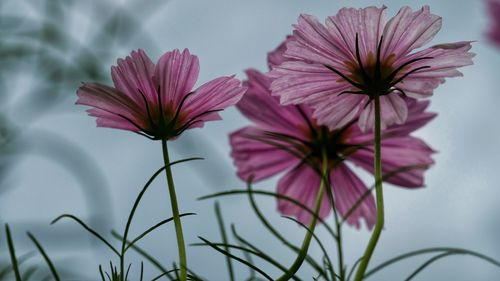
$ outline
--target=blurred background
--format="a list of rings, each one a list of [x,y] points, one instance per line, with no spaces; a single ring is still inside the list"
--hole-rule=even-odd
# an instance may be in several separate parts
[[[246,67],[267,71],[266,54],[277,46],[290,32],[300,13],[314,14],[322,20],[344,6],[388,5],[388,16],[394,15],[401,6],[410,4],[415,10],[428,3],[433,13],[443,16],[443,28],[431,44],[474,39],[475,65],[463,69],[464,77],[449,80],[435,91],[430,110],[440,113],[438,118],[417,133],[438,151],[435,165],[427,173],[425,189],[406,190],[386,185],[386,227],[374,256],[372,266],[403,252],[431,246],[448,246],[468,248],[500,259],[500,192],[499,188],[500,130],[498,123],[498,70],[500,51],[488,42],[485,36],[488,24],[487,7],[481,0],[376,1],[220,0],[81,1],[71,0],[2,0],[0,5],[0,223],[10,223],[18,254],[28,253],[35,249],[24,233],[29,230],[37,236],[66,280],[98,280],[98,264],[106,264],[114,257],[75,223],[64,220],[50,227],[50,221],[63,213],[75,214],[108,237],[111,229],[122,231],[129,211],[139,191],[152,173],[163,165],[160,144],[125,131],[96,128],[94,119],[87,116],[82,106],[75,106],[75,92],[82,81],[96,81],[111,84],[110,66],[134,49],[144,48],[154,61],[163,53],[174,48],[188,48],[200,58],[201,69],[198,85],[219,76],[234,74],[243,80]],[[202,129],[190,130],[171,144],[171,158],[204,157],[205,161],[180,164],[173,169],[182,212],[195,212],[199,215],[183,219],[187,243],[199,242],[197,235],[213,241],[221,240],[213,210],[213,200],[197,201],[198,197],[216,192],[244,187],[244,183],[237,179],[229,156],[228,133],[249,123],[232,107],[222,113],[223,121],[209,123]],[[291,264],[295,256],[275,239],[260,225],[244,195],[219,200],[227,226],[233,223],[242,235],[285,264]],[[500,280],[500,270],[482,261],[466,256],[451,256],[426,269],[416,280]],[[132,226],[132,237],[161,220],[171,216],[165,177],[159,176],[144,198]],[[189,266],[202,276],[212,280],[226,280],[225,257],[208,248],[190,247],[188,253]],[[140,242],[141,246],[168,268],[177,258],[173,225],[166,225]],[[273,223],[293,241],[299,244],[303,237],[303,229],[278,215],[274,199],[260,197],[259,205]],[[344,231],[347,264],[351,266],[362,253],[370,234],[364,226],[359,230],[347,227]],[[417,258],[399,264],[373,276],[368,280],[402,280],[426,259]],[[3,227],[0,233],[0,266],[8,263]],[[138,272],[141,257],[131,253],[128,260],[133,263],[132,276]],[[334,243],[321,228],[319,234],[334,256]],[[257,185],[259,189],[274,191],[276,178]],[[155,276],[159,272],[146,262],[146,276]],[[310,281],[313,271],[306,266],[299,273]],[[21,267],[36,265],[42,259],[35,257]],[[238,276],[247,276],[247,269],[237,265]],[[256,261],[276,277],[279,271]],[[360,171],[367,185],[373,183],[370,176]],[[312,247],[311,254],[320,257],[319,248]]]

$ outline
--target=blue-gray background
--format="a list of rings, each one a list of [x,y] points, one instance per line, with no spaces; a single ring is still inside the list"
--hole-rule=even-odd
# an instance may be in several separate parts
[[[436,164],[426,173],[426,188],[417,190],[408,190],[386,185],[386,226],[373,259],[373,265],[403,252],[430,246],[452,246],[472,249],[500,259],[500,205],[498,201],[500,127],[497,122],[500,51],[487,42],[484,34],[488,25],[486,6],[480,0],[378,1],[316,1],[264,0],[242,1],[226,0],[82,1],[27,1],[5,1],[0,6],[0,13],[18,17],[14,27],[8,24],[9,17],[4,17],[1,23],[8,27],[1,31],[5,40],[19,41],[35,50],[43,49],[40,40],[49,47],[35,56],[3,57],[9,63],[2,66],[1,111],[8,128],[2,130],[2,137],[15,130],[13,141],[2,149],[2,179],[0,187],[0,222],[10,222],[20,253],[33,249],[23,232],[32,229],[64,271],[77,271],[84,277],[74,280],[97,280],[97,266],[113,258],[106,249],[92,242],[80,228],[68,221],[49,226],[50,220],[63,213],[72,213],[92,222],[105,234],[111,227],[121,230],[137,193],[150,175],[162,165],[160,144],[128,132],[95,127],[95,119],[85,116],[84,107],[74,105],[76,89],[80,82],[97,77],[103,82],[110,83],[109,66],[135,48],[144,48],[154,61],[164,52],[176,48],[188,48],[200,58],[201,68],[198,85],[219,76],[233,74],[244,80],[243,70],[251,67],[266,71],[266,54],[283,40],[300,13],[310,13],[322,19],[344,6],[387,5],[390,17],[404,4],[416,9],[430,3],[432,12],[443,17],[443,27],[432,44],[474,39],[475,65],[462,69],[465,77],[450,79],[435,91],[430,109],[439,113],[438,118],[417,133],[439,152],[435,156]],[[196,201],[197,197],[219,191],[245,187],[236,177],[229,155],[228,133],[249,123],[233,107],[221,113],[225,120],[206,124],[205,128],[189,131],[171,144],[172,159],[196,156],[206,157],[203,162],[182,164],[173,169],[182,211],[199,215],[183,219],[187,243],[199,242],[198,235],[218,242],[220,238],[213,211],[213,201]],[[227,226],[233,222],[241,234],[285,264],[292,263],[294,255],[265,231],[254,215],[245,196],[220,199]],[[415,280],[500,280],[500,269],[468,256],[454,256],[432,265]],[[165,180],[159,176],[145,197],[133,225],[133,235],[171,214]],[[224,257],[207,248],[190,247],[188,251],[189,264],[195,271],[211,280],[227,280]],[[142,246],[167,266],[177,259],[174,231],[168,224],[141,242]],[[304,230],[277,215],[274,199],[261,198],[259,203],[268,216],[290,240],[300,244]],[[348,227],[344,229],[347,264],[351,265],[362,252],[370,235],[365,227],[359,230]],[[425,259],[418,258],[400,264],[370,278],[374,280],[402,280]],[[70,74],[63,68],[62,75],[45,77],[47,69],[82,66],[94,58],[102,73],[93,77],[89,74]],[[48,22],[63,33],[62,38],[49,33],[24,34],[15,28],[26,25],[35,31]],[[277,178],[258,184],[259,189],[274,190]],[[319,233],[334,256],[334,244],[321,229]],[[300,272],[305,280],[311,280],[312,271],[306,265]],[[104,24],[114,17],[121,20],[108,31]],[[6,262],[5,243],[1,237],[0,248],[1,261]],[[140,257],[130,254],[136,273]],[[247,269],[238,267],[239,281],[247,275]],[[280,272],[261,263],[274,277]],[[372,179],[366,173],[361,173],[366,183],[371,185]],[[319,248],[312,247],[311,254],[320,257]],[[146,269],[151,277],[156,270],[147,264]],[[44,55],[55,59],[40,60]],[[56,14],[55,2],[61,10]]]

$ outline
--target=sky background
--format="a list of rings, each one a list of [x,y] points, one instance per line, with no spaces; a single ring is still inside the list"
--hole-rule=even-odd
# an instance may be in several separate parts
[[[467,248],[500,259],[500,192],[499,188],[500,130],[497,115],[499,101],[498,88],[500,52],[485,39],[488,21],[484,2],[479,0],[380,1],[210,0],[155,0],[144,4],[140,1],[75,1],[64,9],[65,21],[54,23],[72,38],[62,56],[69,61],[86,48],[94,53],[105,72],[102,81],[110,83],[109,67],[119,58],[138,48],[144,48],[154,62],[164,52],[177,48],[187,48],[199,57],[201,68],[197,86],[218,76],[234,74],[241,79],[245,78],[243,71],[249,67],[267,71],[266,54],[273,49],[289,34],[300,13],[313,14],[321,20],[345,6],[362,7],[388,5],[387,16],[392,17],[401,6],[409,4],[415,10],[428,3],[432,12],[443,17],[443,27],[431,44],[468,40],[473,40],[474,65],[461,69],[465,77],[450,79],[435,91],[430,109],[439,114],[435,120],[416,133],[438,152],[435,156],[436,163],[426,174],[426,187],[411,191],[385,184],[386,226],[372,260],[372,266],[401,253],[425,247],[448,246]],[[17,105],[28,90],[32,92],[39,73],[29,67],[28,61],[19,66],[8,81],[2,110],[19,128],[23,139],[30,142],[29,150],[19,143],[24,156],[5,160],[9,168],[0,185],[0,222],[10,222],[21,253],[32,249],[23,232],[31,228],[65,270],[80,272],[84,277],[76,280],[96,280],[98,263],[107,264],[112,257],[106,249],[96,244],[75,223],[64,221],[49,227],[50,220],[63,213],[71,213],[94,223],[105,234],[112,228],[121,230],[137,193],[153,172],[162,166],[161,144],[128,132],[95,127],[95,120],[87,116],[84,107],[74,105],[77,87],[86,77],[77,78],[64,87],[59,101],[27,121],[30,112]],[[202,129],[191,130],[170,144],[172,159],[200,156],[206,160],[182,164],[173,169],[181,212],[197,212],[197,216],[183,219],[187,243],[199,242],[197,235],[213,241],[221,241],[213,210],[213,200],[197,201],[198,197],[220,191],[245,187],[237,177],[229,155],[228,134],[249,123],[234,107],[222,112],[223,121],[209,123]],[[219,199],[227,226],[234,223],[239,233],[286,264],[291,264],[295,256],[271,236],[257,220],[244,195]],[[416,280],[497,280],[500,275],[500,269],[469,256],[454,256],[438,262],[424,271]],[[131,236],[171,215],[165,179],[160,175],[145,196],[133,223]],[[188,247],[188,265],[201,275],[211,280],[227,280],[224,257],[207,248]],[[139,244],[168,266],[177,258],[173,225],[166,225]],[[301,228],[279,216],[274,199],[260,198],[259,204],[270,220],[291,240],[299,244],[304,234]],[[350,266],[362,253],[370,234],[364,226],[360,229],[344,227],[346,262]],[[100,49],[95,49],[93,43],[107,17],[121,13],[135,19],[135,24],[118,26],[118,33],[127,37],[106,38],[98,42]],[[402,280],[425,260],[416,258],[385,270],[367,280]],[[36,22],[44,17],[35,1],[9,1],[3,9]],[[258,189],[275,190],[277,177],[255,185]],[[321,228],[318,233],[334,257],[334,243]],[[312,272],[306,265],[299,273],[309,281]],[[139,258],[131,253],[130,260],[136,273]],[[374,179],[360,170],[364,182],[370,185]],[[237,266],[238,276],[246,276],[247,269]],[[0,255],[5,259],[4,242],[2,237]],[[273,268],[264,266],[275,277],[279,272]],[[320,256],[319,248],[312,247],[312,255]],[[147,268],[152,277],[156,272],[149,264]],[[99,60],[103,46],[106,51]]]

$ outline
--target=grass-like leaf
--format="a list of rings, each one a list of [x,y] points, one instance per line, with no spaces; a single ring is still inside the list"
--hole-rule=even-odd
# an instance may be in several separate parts
[[[347,279],[345,280],[349,281],[356,268],[362,260],[364,258],[360,257],[362,258],[358,258],[351,269],[348,275],[347,274]]]
[[[119,257],[120,257],[120,252],[119,252],[102,236],[94,230],[88,226],[81,220],[75,216],[70,214],[63,214],[52,221],[51,224],[53,224],[57,223],[60,219],[65,218],[73,219],[74,220],[78,223],[86,230],[105,244],[109,248]]]
[[[457,254],[459,253],[448,252],[444,252],[446,253],[439,254],[431,258],[425,262],[420,266],[405,279],[405,281],[409,281],[413,279],[415,277],[427,267],[436,261],[443,258],[452,255]]]
[[[286,216],[283,216],[283,218],[291,220],[296,223],[298,224],[305,229],[306,229],[307,232],[311,233],[312,237],[316,241],[320,248],[323,253],[323,255],[325,258],[329,267],[332,271],[333,276],[331,277],[333,278],[337,278],[341,279],[341,277],[335,273],[333,269],[333,265],[326,249],[321,241],[313,231],[307,226],[301,222],[294,218]]]
[[[33,234],[29,232],[27,232],[27,234],[30,239],[35,245],[40,253],[43,257],[48,266],[55,281],[59,281],[61,280],[54,265],[42,246]]]
[[[134,244],[135,245],[131,245],[131,248],[153,265],[162,273],[169,278],[169,280],[173,281],[174,279],[173,277],[169,275],[168,270],[164,267],[163,267],[159,261],[149,254],[144,250],[138,246]],[[123,237],[115,231],[113,230],[112,229],[111,233],[114,238],[118,240],[123,241]],[[129,241],[127,241],[127,245],[128,244],[132,243]]]
[[[261,212],[253,195],[254,193],[251,185],[251,181],[248,181],[247,185],[248,193],[248,197],[253,210],[261,222],[276,238],[293,251],[297,254],[300,252],[300,248],[290,242],[282,235],[272,226]],[[322,276],[326,276],[326,272],[322,268],[308,253],[305,258],[305,261],[310,265]]]
[[[388,266],[405,259],[420,255],[432,253],[450,252],[455,254],[470,255],[476,257],[494,265],[500,268],[500,262],[490,257],[480,253],[466,249],[449,247],[436,247],[434,248],[427,248],[409,252],[395,257],[384,262],[370,270],[366,272],[364,277],[366,278],[372,275]]]
[[[130,212],[125,228],[123,236],[124,238],[122,244],[122,248],[121,253],[122,257],[126,252],[126,248],[125,244],[128,238],[128,235],[131,224],[136,211],[143,196],[144,195],[148,188],[157,176],[164,171],[167,167],[175,165],[181,163],[196,160],[201,160],[204,158],[189,158],[180,160],[172,162],[168,165],[164,166],[155,172],[146,183],[138,195]]]
[[[13,269],[16,280],[17,281],[22,281],[17,258],[16,256],[14,244],[12,238],[10,229],[8,224],[5,224],[5,229],[8,246],[10,256],[11,260],[12,269]]]
[[[343,217],[342,221],[340,223],[341,225],[345,223],[348,219],[361,204],[372,192],[375,188],[375,186],[380,182],[376,182],[365,191],[351,207],[346,213]],[[414,164],[416,165],[411,165],[400,167],[389,172],[383,175],[380,181],[385,181],[401,173],[409,171],[416,169],[425,169],[429,167],[428,165],[418,164]]]
[[[17,259],[18,263],[19,266],[31,258],[35,256],[35,252],[29,252],[27,253],[22,255]],[[10,265],[8,265],[0,271],[0,280],[4,280],[5,277],[12,271],[13,271],[13,267],[11,263]]]
[[[244,245],[248,247],[252,250],[258,254],[258,256],[276,267],[284,272],[285,272],[289,269],[287,267],[281,264],[272,258],[263,251],[258,248],[238,234],[233,224],[231,228],[232,232],[236,239]],[[296,276],[293,276],[292,279],[298,281],[302,280]]]
[[[254,265],[249,263],[245,260],[230,253],[229,253],[215,244],[211,242],[200,236],[197,237],[215,250],[247,266],[250,267],[260,274],[268,280],[272,281],[274,279],[273,278],[259,268]],[[244,248],[239,250],[245,250],[249,251],[251,250],[245,249]]]
[[[216,201],[214,205],[215,212],[220,231],[222,240],[224,244],[228,244],[227,234],[226,233],[224,222],[221,212],[219,203]],[[229,279],[230,281],[234,281],[235,280],[232,262],[232,259],[228,256],[226,256],[226,261],[228,269]],[[224,249],[230,254],[230,250],[228,246]]]
[[[173,220],[173,217],[166,219],[159,222],[153,226],[149,228],[134,239],[129,243],[127,243],[127,245],[125,248],[125,252],[131,247],[147,235],[159,227]],[[196,213],[183,213],[185,214],[180,214],[179,217],[182,217],[196,215]],[[125,241],[124,239],[121,241]]]
[[[261,190],[252,190],[251,193],[254,194],[268,196],[287,201],[303,209],[313,217],[316,217],[321,224],[326,228],[330,235],[335,236],[335,234],[333,230],[324,220],[314,213],[314,211],[309,208],[302,203],[295,199],[284,195],[267,191]],[[220,197],[235,195],[247,194],[250,192],[246,189],[236,189],[234,190],[224,191],[200,197],[198,200],[203,200],[215,198]]]

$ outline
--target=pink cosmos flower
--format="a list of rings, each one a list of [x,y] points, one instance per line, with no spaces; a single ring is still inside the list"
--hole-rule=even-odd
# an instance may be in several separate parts
[[[356,118],[361,129],[366,131],[374,126],[374,106],[371,102],[375,95],[380,96],[383,129],[394,123],[403,124],[408,116],[408,108],[400,93],[415,98],[429,97],[438,86],[448,77],[454,77],[463,75],[456,68],[472,64],[471,42],[460,42],[437,45],[418,51],[414,51],[429,42],[441,28],[441,18],[430,13],[429,7],[425,6],[416,12],[404,6],[391,20],[387,21],[385,15],[385,5],[381,8],[371,7],[361,9],[343,8],[334,16],[328,17],[324,26],[312,15],[301,15],[295,27],[292,40],[287,40],[285,56],[287,60],[272,69],[269,75],[274,79],[271,86],[272,94],[280,97],[280,102],[285,105],[304,103],[310,105],[314,110],[313,116],[317,119],[319,124],[328,126],[331,130],[342,128]]]
[[[251,176],[255,182],[286,172],[278,184],[278,193],[294,198],[313,210],[320,183],[321,150],[327,149],[329,158],[329,171],[331,186],[339,212],[343,217],[367,190],[366,186],[348,166],[347,161],[373,173],[374,156],[373,135],[362,132],[356,124],[357,118],[342,127],[332,131],[321,125],[313,118],[311,109],[304,105],[281,106],[277,97],[271,96],[270,88],[272,80],[256,70],[247,70],[248,80],[243,83],[248,87],[248,92],[236,106],[254,125],[242,128],[230,135],[231,151],[239,178],[247,181]],[[392,184],[410,188],[421,187],[423,183],[423,171],[434,162],[430,156],[434,151],[421,140],[408,135],[431,120],[437,115],[425,111],[429,104],[428,100],[420,102],[410,98],[401,98],[408,103],[408,121],[402,125],[393,125],[384,130],[382,135],[383,165],[383,173],[387,174],[401,168],[416,165],[421,168],[402,171],[387,179]],[[369,195],[347,219],[347,223],[359,227],[363,218],[370,229],[374,225],[376,217],[376,206],[373,196]],[[305,223],[309,222],[311,215],[299,207],[284,200],[278,200],[278,209],[282,214],[293,216]],[[319,214],[322,219],[329,214],[331,207],[328,197],[324,195]],[[280,59],[282,47],[269,55],[269,63],[271,67],[275,61]]]
[[[490,41],[495,44],[495,45],[500,46],[500,1],[498,0],[487,0],[487,7],[490,18],[490,26],[487,35]]]
[[[97,83],[84,83],[77,91],[78,99],[76,103],[93,107],[87,111],[89,115],[97,118],[97,126],[113,128],[132,131],[152,139],[174,139],[187,129],[204,126],[204,122],[221,119],[218,112],[238,102],[246,90],[234,76],[217,78],[204,84],[197,89],[192,89],[198,78],[199,68],[198,56],[192,55],[187,48],[182,53],[177,49],[164,54],[155,65],[143,50],[134,51],[124,59],[118,59],[117,66],[112,66],[111,71],[114,87],[107,86]]]

